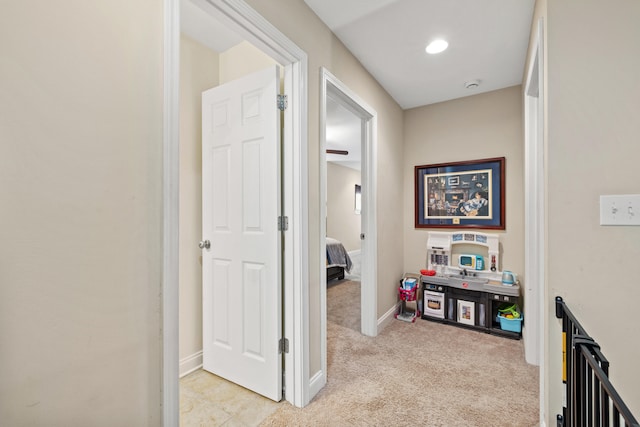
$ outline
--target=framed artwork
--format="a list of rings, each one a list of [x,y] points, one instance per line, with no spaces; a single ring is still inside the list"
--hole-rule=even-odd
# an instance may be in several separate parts
[[[464,324],[471,325],[475,325],[475,303],[463,300],[458,300],[457,322]]]
[[[464,228],[505,229],[505,157],[429,165],[415,166],[415,228]]]

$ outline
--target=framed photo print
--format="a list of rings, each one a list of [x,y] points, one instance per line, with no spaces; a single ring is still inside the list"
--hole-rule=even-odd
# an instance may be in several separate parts
[[[457,321],[459,323],[470,325],[475,325],[475,304],[476,303],[462,300],[458,300]]]
[[[505,157],[417,166],[415,168],[415,228],[470,228],[505,229]]]

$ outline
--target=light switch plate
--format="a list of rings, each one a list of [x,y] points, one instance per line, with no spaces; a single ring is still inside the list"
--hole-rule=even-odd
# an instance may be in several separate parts
[[[600,225],[640,225],[640,195],[600,195]]]

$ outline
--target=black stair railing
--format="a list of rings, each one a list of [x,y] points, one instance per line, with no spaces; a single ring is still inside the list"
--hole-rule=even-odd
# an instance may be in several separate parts
[[[596,427],[619,426],[640,427],[638,423],[609,380],[609,362],[602,353],[599,346],[586,332],[569,309],[561,297],[556,297],[555,304],[556,317],[562,320],[563,344],[563,380],[566,390],[566,405],[563,409],[563,414],[557,414],[557,427]]]

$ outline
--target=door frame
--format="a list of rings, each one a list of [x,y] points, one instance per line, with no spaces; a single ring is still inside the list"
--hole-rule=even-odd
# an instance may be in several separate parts
[[[283,313],[284,335],[290,342],[290,352],[285,354],[284,368],[287,372],[284,381],[287,401],[298,407],[304,406],[309,402],[308,279],[308,184],[307,128],[308,124],[307,77],[308,60],[305,52],[242,0],[194,0],[199,6],[284,66],[284,90],[288,97],[288,107],[284,113],[283,144],[283,215],[288,216],[290,226],[284,237],[285,248],[283,273],[284,289]],[[163,183],[162,352],[162,424],[169,427],[179,424],[178,283],[179,196],[179,92],[180,0],[164,0],[164,46],[163,159],[162,177]]]
[[[546,287],[545,258],[546,227],[545,222],[546,201],[545,180],[545,107],[544,62],[544,21],[541,17],[537,23],[524,92],[525,149],[525,285],[524,294],[528,319],[523,331],[526,362],[539,366],[540,421],[543,426],[546,420],[545,395],[545,373]]]
[[[321,360],[322,371],[312,386],[314,391],[319,390],[327,381],[327,348],[326,263],[326,220],[326,207],[327,191],[326,187],[327,177],[326,152],[326,118],[327,100],[329,96],[351,111],[362,120],[361,138],[362,150],[361,171],[362,195],[361,231],[365,237],[362,241],[361,296],[361,332],[365,335],[374,337],[378,334],[377,304],[377,159],[377,113],[353,91],[325,68],[321,67],[320,145],[320,225],[320,252],[321,290],[320,294]]]

